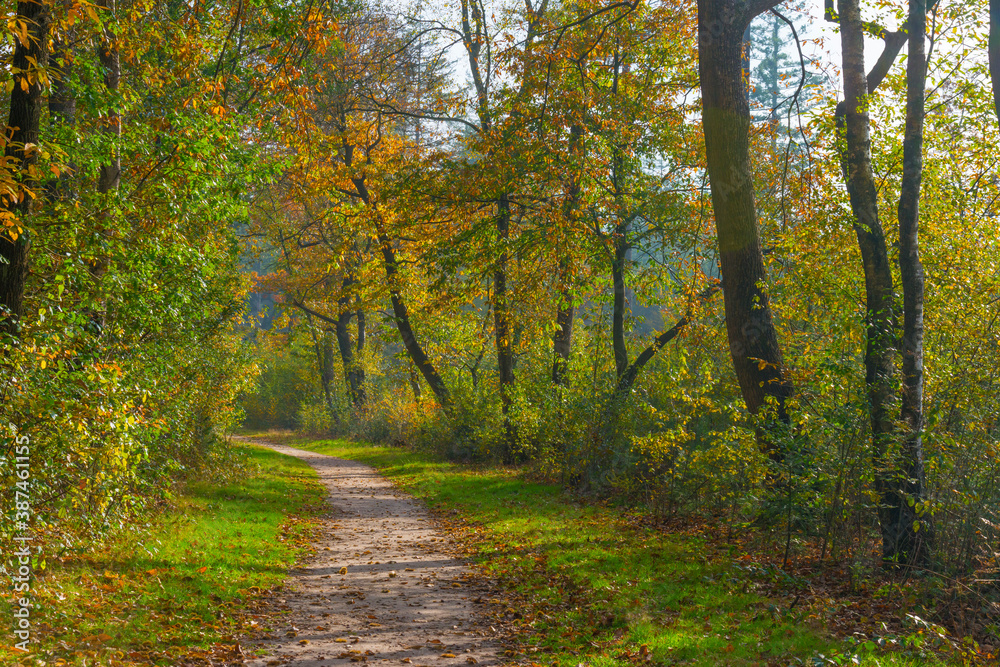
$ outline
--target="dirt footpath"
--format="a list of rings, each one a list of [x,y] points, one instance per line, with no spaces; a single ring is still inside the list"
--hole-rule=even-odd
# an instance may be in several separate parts
[[[298,457],[316,469],[329,494],[330,513],[324,518],[322,534],[315,546],[317,554],[293,573],[280,598],[271,601],[273,634],[251,648],[266,648],[267,656],[246,661],[252,667],[285,664],[309,666],[359,663],[443,666],[465,664],[504,665],[499,644],[492,638],[493,630],[476,622],[485,590],[476,588],[463,562],[452,555],[447,536],[437,532],[425,507],[362,464],[279,445],[256,441],[281,453]]]

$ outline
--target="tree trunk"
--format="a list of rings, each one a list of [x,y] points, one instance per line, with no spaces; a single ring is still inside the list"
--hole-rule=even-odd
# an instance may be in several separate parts
[[[366,320],[364,311],[359,309],[356,313],[357,329],[356,356],[354,364],[354,371],[355,381],[357,385],[356,392],[359,398],[359,405],[365,404],[367,400],[367,396],[365,387],[366,377],[363,362],[363,355],[366,339]]]
[[[52,41],[52,52],[49,57],[50,76],[52,81],[48,101],[48,110],[53,124],[62,126],[71,132],[75,126],[77,106],[77,101],[69,80],[72,74],[74,54],[71,45],[75,35],[72,29],[67,29],[63,34],[55,36]],[[46,183],[46,198],[48,202],[70,201],[76,198],[76,193],[73,187],[73,173],[77,170],[71,162],[69,172],[62,174]],[[68,9],[70,3],[64,2],[63,7]]]
[[[869,119],[867,111],[867,82],[865,74],[863,33],[858,0],[841,0],[840,15],[845,96],[844,105],[844,133],[846,141],[847,186],[865,275],[867,343],[865,361],[870,418],[875,456],[881,459],[892,437],[893,427],[892,403],[894,394],[895,312],[893,279],[883,230],[878,214],[876,186],[872,169]]]
[[[352,299],[350,288],[356,281],[349,277],[343,279],[341,296],[338,301],[339,312],[335,327],[336,335],[344,373],[352,405],[356,408],[363,407],[366,397],[363,381],[363,371],[356,360],[349,327],[350,321],[355,314],[348,310]],[[363,340],[359,337],[358,343],[360,351],[363,346]],[[359,324],[359,333],[363,331],[363,325]]]
[[[731,356],[744,400],[750,413],[758,413],[770,397],[776,402],[775,414],[766,416],[768,421],[776,418],[787,423],[786,402],[793,392],[792,384],[785,374],[766,289],[766,278],[757,223],[749,154],[750,117],[742,64],[743,34],[751,19],[776,3],[768,1],[738,2],[731,0],[699,0],[699,67],[703,104],[703,120],[708,170],[718,238],[727,330]],[[766,441],[761,444],[773,458],[782,458],[782,452]]]
[[[575,312],[575,308],[573,304],[573,294],[569,287],[564,285],[560,290],[559,299],[559,305],[556,316],[556,322],[557,328],[553,336],[553,344],[554,358],[552,372],[552,380],[555,385],[568,386],[568,365],[572,347],[572,336]]]
[[[333,400],[334,364],[333,335],[332,337],[328,331],[324,331],[324,335],[322,340],[321,357],[321,381],[325,402],[329,413],[334,420],[339,420]]]
[[[97,188],[100,195],[108,195],[118,190],[121,176],[121,164],[118,146],[121,135],[121,118],[114,106],[114,99],[118,93],[121,73],[120,58],[117,37],[108,26],[113,21],[116,10],[116,0],[100,0],[98,4],[107,14],[102,32],[102,41],[98,49],[99,60],[103,69],[105,89],[108,95],[110,107],[108,112],[102,119],[103,132],[107,139],[108,160],[100,165]],[[109,261],[108,256],[98,256],[91,260],[90,273],[95,285],[95,289],[100,293],[99,283],[108,269]],[[98,215],[100,222],[98,229],[99,233],[106,238],[113,236],[113,221],[109,202],[103,201],[104,206]],[[102,306],[92,310],[89,315],[91,331],[99,337],[106,325],[106,311]]]
[[[421,396],[421,389],[418,376],[417,371],[414,365],[411,362],[408,366],[408,373],[410,385],[415,399],[419,400]]]
[[[554,356],[552,372],[552,380],[554,385],[568,386],[568,364],[572,346],[572,336],[575,311],[571,286],[571,261],[568,248],[565,248],[559,260],[559,275],[560,291],[556,319],[557,328],[553,336],[553,346]],[[566,199],[563,209],[563,218],[569,230],[573,228],[573,222],[578,211],[581,197],[581,188],[579,175],[575,166],[570,172]],[[576,123],[570,128],[569,151],[571,158],[577,158],[583,154],[583,127]]]
[[[364,352],[366,340],[366,317],[363,310],[359,309],[356,313],[357,323],[357,346],[356,350],[359,356]],[[362,374],[362,380],[365,378]]]
[[[354,356],[349,327],[352,316],[351,312],[341,312],[338,316],[335,331],[345,379],[352,405],[358,407],[359,397],[357,393],[356,379],[353,372],[354,362]]]
[[[377,228],[377,237],[383,257],[383,263],[390,289],[390,296],[396,325],[409,356],[428,384],[437,399],[444,409],[448,410],[451,406],[450,394],[443,380],[415,337],[409,317],[408,310],[400,290],[398,264],[383,225],[379,224]]]
[[[39,75],[45,63],[50,19],[50,9],[47,3],[37,0],[22,0],[17,4],[15,21],[25,26],[27,43],[15,36],[12,63],[13,75],[8,124],[11,129],[5,149],[5,158],[17,169],[12,175],[19,184],[15,193],[3,196],[3,208],[15,224],[14,229],[6,228],[0,236],[0,333],[19,335],[26,278],[28,273],[29,232],[27,228],[32,212],[33,193],[37,190],[37,178],[33,170],[36,162],[43,91]]]
[[[922,171],[922,149],[925,103],[925,66],[926,0],[909,0],[906,117],[903,148],[903,171],[898,212],[900,246],[899,255],[903,301],[901,416],[906,428],[894,488],[898,496],[894,508],[891,550],[882,554],[890,562],[923,566],[928,565],[931,537],[929,516],[923,517],[920,511],[925,492],[925,475],[922,443],[923,415],[923,339],[924,273],[919,254],[919,206]]]
[[[843,158],[848,189],[865,276],[867,341],[865,363],[870,425],[872,430],[875,488],[880,497],[879,518],[883,544],[883,557],[886,563],[913,562],[913,556],[923,559],[926,545],[914,530],[917,510],[907,502],[909,472],[920,473],[916,485],[922,490],[922,454],[919,466],[906,464],[911,455],[904,454],[904,461],[889,461],[888,454],[895,438],[894,410],[896,377],[895,364],[897,317],[892,273],[883,229],[878,216],[876,185],[871,163],[871,146],[867,96],[880,83],[901,46],[897,33],[887,38],[885,51],[871,73],[865,75],[863,30],[858,0],[841,0],[839,8],[842,44],[845,99],[837,109],[838,121],[846,140],[846,154]],[[920,61],[920,118],[918,126],[911,126],[910,109],[912,91],[908,91],[907,129],[904,144],[909,143],[909,175],[904,163],[904,188],[900,201],[900,230],[904,228],[904,216],[912,216],[907,224],[912,224],[912,255],[909,259],[910,289],[919,288],[921,331],[917,343],[921,350],[920,359],[911,356],[910,363],[919,362],[922,376],[922,271],[916,251],[916,226],[922,134],[924,35],[924,16],[921,10],[919,20],[911,17],[906,26],[911,35],[920,34],[914,57]],[[911,133],[915,130],[921,135],[914,146]],[[921,446],[904,444],[904,452]],[[912,158],[915,147],[918,154],[915,166]],[[901,268],[905,261],[901,245]]]
[[[613,283],[612,344],[617,379],[621,378],[628,366],[628,354],[624,331],[626,304],[625,281],[624,277],[629,246],[628,237],[630,224],[627,220],[622,220],[616,225],[612,239],[613,249],[613,257],[611,267]]]
[[[312,313],[305,310],[308,325],[308,329],[312,339],[314,352],[316,356],[317,368],[319,371],[320,386],[323,390],[323,379],[322,375],[323,363],[323,358],[322,349],[313,319]]]
[[[121,163],[116,140],[121,137],[121,116],[112,106],[109,112],[103,119],[104,131],[113,138],[109,162],[101,164],[98,186],[98,190],[102,195],[117,190],[120,183],[121,171]],[[103,29],[102,42],[99,48],[99,59],[104,70],[104,82],[110,98],[116,96],[119,89],[121,70],[117,36],[109,29],[106,22]],[[99,0],[98,4],[110,15],[104,20],[111,21],[116,11],[116,0]]]
[[[1000,0],[990,0],[990,28],[988,46],[989,66],[992,83],[995,112],[1000,121]]]
[[[614,196],[616,221],[612,236],[612,255],[611,268],[613,287],[612,330],[612,348],[616,371],[616,379],[620,379],[628,366],[628,352],[624,333],[626,303],[625,270],[630,246],[629,239],[631,216],[625,209],[623,202],[625,170],[623,146],[616,144],[612,148],[612,184]],[[620,94],[624,85],[621,78],[623,71],[628,71],[616,43],[614,59],[612,94],[616,96]]]
[[[778,68],[778,59],[781,52],[781,45],[779,41],[779,21],[778,17],[771,15],[771,32],[768,47],[768,55],[770,59],[768,71],[768,84],[771,101],[771,107],[769,115],[769,120],[771,136],[771,148],[773,153],[777,155],[777,141],[779,126],[778,108],[780,100],[780,82]]]
[[[498,212],[495,223],[498,243],[500,247],[493,278],[493,302],[495,341],[498,361],[501,407],[504,421],[505,441],[503,456],[504,460],[510,460],[513,455],[515,435],[510,413],[513,402],[514,369],[513,364],[513,349],[511,336],[509,295],[507,287],[507,279],[509,255],[508,251],[511,211],[508,196],[502,194],[498,201]]]

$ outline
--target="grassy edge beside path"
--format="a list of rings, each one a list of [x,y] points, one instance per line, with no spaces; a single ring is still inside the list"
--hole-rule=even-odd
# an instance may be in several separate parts
[[[928,637],[918,631],[886,650],[873,641],[854,642],[834,639],[826,632],[824,614],[815,610],[789,609],[754,592],[753,579],[737,566],[738,553],[702,537],[659,532],[632,521],[619,509],[578,503],[558,486],[534,483],[508,469],[464,467],[411,451],[343,441],[283,437],[291,446],[371,464],[388,478],[423,500],[446,522],[480,564],[496,591],[488,602],[495,625],[517,640],[509,653],[512,664],[601,667],[632,664],[667,665],[911,665],[944,664],[934,654],[922,654],[920,646]],[[832,607],[827,614],[841,613]]]
[[[190,482],[172,502],[168,511],[153,518],[151,529],[137,540],[135,533],[84,557],[58,560],[48,553],[49,570],[33,584],[33,639],[40,639],[32,654],[14,653],[10,647],[8,589],[0,603],[6,633],[0,651],[1,664],[147,665],[204,665],[240,662],[236,636],[261,631],[254,610],[263,594],[282,585],[289,568],[307,552],[315,516],[324,505],[325,492],[313,470],[306,463],[257,446],[237,444],[246,457],[250,474],[229,484]]]

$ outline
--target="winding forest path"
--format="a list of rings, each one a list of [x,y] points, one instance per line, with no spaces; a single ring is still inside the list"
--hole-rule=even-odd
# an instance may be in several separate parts
[[[316,553],[301,568],[294,570],[281,596],[269,602],[274,633],[257,646],[267,650],[267,656],[246,661],[250,667],[284,664],[309,666],[360,663],[429,665],[502,664],[500,646],[478,622],[478,603],[485,590],[477,587],[463,561],[454,554],[447,536],[437,531],[426,508],[410,496],[400,491],[368,465],[258,440],[249,441],[301,459],[315,468],[328,492],[329,513],[323,518],[321,535],[314,545]]]

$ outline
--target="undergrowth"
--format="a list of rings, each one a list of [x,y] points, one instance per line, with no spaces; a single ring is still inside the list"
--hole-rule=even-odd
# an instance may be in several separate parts
[[[857,621],[852,632],[830,633],[830,628],[844,629],[836,620],[851,616],[854,599],[808,594],[811,582],[802,574],[751,559],[725,537],[704,526],[669,532],[645,514],[598,502],[584,502],[558,486],[531,481],[523,469],[455,464],[422,452],[341,441],[284,437],[300,448],[368,463],[399,485],[425,500],[474,557],[495,591],[488,601],[493,624],[512,640],[507,656],[514,664],[605,667],[630,664],[671,665],[912,665],[973,664],[994,659],[985,652],[950,640],[941,628],[914,616],[893,627]]]

